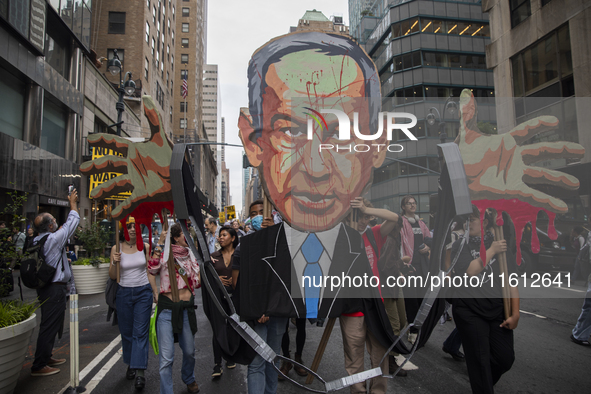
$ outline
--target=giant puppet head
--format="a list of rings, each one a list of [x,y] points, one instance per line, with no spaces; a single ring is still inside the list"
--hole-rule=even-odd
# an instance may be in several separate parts
[[[241,110],[239,121],[240,136],[250,163],[259,170],[266,195],[288,223],[300,231],[322,231],[334,227],[349,213],[351,199],[361,195],[372,185],[372,168],[381,166],[386,154],[386,149],[361,152],[352,149],[357,143],[385,144],[385,135],[368,142],[359,138],[359,134],[372,135],[378,128],[381,102],[379,78],[375,66],[364,50],[348,37],[311,31],[293,33],[276,38],[258,49],[253,55],[249,65],[249,108]],[[330,110],[337,110],[354,122],[355,132],[341,139],[338,114]]]

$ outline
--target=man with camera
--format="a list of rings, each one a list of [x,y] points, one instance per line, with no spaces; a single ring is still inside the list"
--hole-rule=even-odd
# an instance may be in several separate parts
[[[65,223],[60,229],[55,219],[50,213],[40,213],[35,219],[34,224],[39,234],[34,240],[34,244],[38,242],[44,237],[48,235],[42,251],[47,264],[56,268],[55,274],[51,282],[36,291],[41,305],[41,321],[34,360],[31,370],[31,376],[47,376],[56,374],[61,371],[54,366],[64,364],[67,360],[53,358],[52,351],[56,335],[62,336],[66,306],[67,284],[71,280],[70,294],[75,294],[75,286],[71,268],[67,258],[65,248],[69,238],[72,237],[79,223],[80,219],[78,212],[77,200],[78,196],[76,189],[72,189],[68,197],[71,210]]]

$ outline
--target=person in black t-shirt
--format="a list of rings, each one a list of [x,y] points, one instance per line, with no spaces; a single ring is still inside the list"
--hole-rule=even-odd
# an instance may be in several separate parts
[[[480,258],[480,250],[482,235],[479,210],[475,206],[469,220],[469,242],[462,246],[462,239],[456,241],[452,247],[452,259],[459,254],[457,262],[452,271],[452,275],[463,277],[466,273],[468,278],[478,276],[479,286],[454,287],[453,313],[456,325],[461,335],[471,387],[473,393],[494,393],[493,387],[504,373],[509,371],[515,359],[513,337],[513,331],[517,326],[519,319],[519,295],[517,287],[510,287],[511,303],[511,316],[505,320],[503,308],[502,289],[500,276],[501,272],[497,255],[508,250],[506,240],[495,241],[490,229],[494,222],[487,212],[482,226],[485,230],[484,241],[486,256]],[[509,273],[514,270],[514,259],[507,257]]]

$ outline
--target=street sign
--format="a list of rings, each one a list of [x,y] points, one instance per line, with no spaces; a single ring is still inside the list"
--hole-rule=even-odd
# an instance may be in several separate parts
[[[118,173],[108,173],[106,172],[104,173],[95,174],[90,176],[89,189],[89,198],[91,198],[90,194],[94,188],[122,174]],[[92,150],[92,160],[94,160],[104,156],[112,155],[119,156],[124,156],[109,149],[94,147]],[[105,200],[124,200],[132,195],[130,190],[129,192],[124,192],[117,194],[104,199]]]
[[[227,217],[227,220],[232,220],[236,219],[235,208],[234,204],[230,206],[226,206],[225,208]]]
[[[225,211],[224,213],[223,211],[219,213],[219,221],[220,225],[223,225],[225,222],[226,221],[225,216]]]

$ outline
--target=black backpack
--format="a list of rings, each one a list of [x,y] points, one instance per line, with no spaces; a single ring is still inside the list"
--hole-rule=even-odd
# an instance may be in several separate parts
[[[28,248],[21,262],[20,271],[20,276],[23,284],[27,287],[33,289],[39,289],[44,287],[51,282],[57,269],[46,263],[43,251],[44,246],[49,234],[48,234],[39,240],[39,242]],[[62,263],[62,270],[64,269]]]

